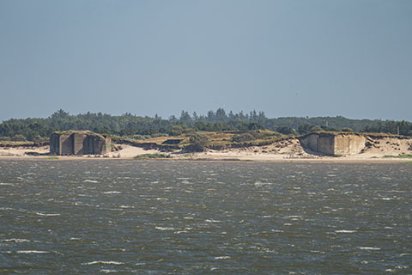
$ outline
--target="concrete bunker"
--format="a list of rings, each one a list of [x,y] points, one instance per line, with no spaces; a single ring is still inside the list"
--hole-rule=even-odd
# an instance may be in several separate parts
[[[300,142],[304,148],[320,154],[337,156],[344,155],[358,154],[365,148],[366,138],[365,136],[359,134],[349,133],[310,133],[300,138]]]
[[[68,131],[64,132],[56,132],[51,135],[50,140],[50,154],[53,155],[102,155],[107,153],[111,151],[111,138],[106,136],[89,131]]]

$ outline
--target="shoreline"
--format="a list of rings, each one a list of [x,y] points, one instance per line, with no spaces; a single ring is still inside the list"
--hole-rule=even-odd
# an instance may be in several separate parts
[[[51,160],[55,161],[110,160],[119,160],[146,161],[150,160],[175,161],[191,161],[240,162],[294,163],[405,163],[412,162],[412,155],[409,154],[410,150],[382,150],[342,156],[332,156],[320,155],[305,151],[295,143],[277,150],[275,146],[254,147],[219,150],[208,150],[203,152],[191,153],[171,152],[167,153],[154,149],[145,149],[138,147],[123,144],[120,150],[113,151],[104,155],[72,155],[68,156],[50,155],[48,146],[36,147],[28,147],[24,146],[16,148],[4,148],[0,147],[0,160]],[[400,153],[407,155],[400,157]]]
[[[216,157],[202,158],[185,157],[169,158],[141,158],[139,159],[123,157],[118,158],[104,157],[67,156],[0,156],[0,161],[4,160],[17,161],[34,161],[38,160],[43,161],[160,161],[183,162],[238,162],[261,163],[311,163],[324,164],[328,163],[341,164],[365,164],[370,163],[377,164],[400,163],[412,163],[412,159],[408,158],[368,158],[340,157],[330,157],[308,158],[275,158],[271,159],[263,158],[220,158]]]

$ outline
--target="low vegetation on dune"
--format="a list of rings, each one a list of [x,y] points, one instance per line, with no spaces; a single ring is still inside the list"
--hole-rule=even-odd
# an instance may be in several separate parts
[[[172,157],[168,154],[158,153],[153,153],[149,154],[145,154],[139,155],[133,158],[136,159],[165,159],[170,158]]]
[[[412,159],[412,154],[400,154],[396,155],[385,155],[384,158],[399,158]]]
[[[263,146],[268,145],[280,140],[289,137],[270,130],[251,130],[253,131],[231,132],[233,131],[223,132],[201,131],[182,134],[175,136],[158,136],[151,138],[139,139],[115,137],[113,140],[118,143],[127,144],[148,149],[158,149],[167,152],[179,151],[186,152],[202,152],[208,149],[222,150],[225,149],[246,147],[255,146]]]

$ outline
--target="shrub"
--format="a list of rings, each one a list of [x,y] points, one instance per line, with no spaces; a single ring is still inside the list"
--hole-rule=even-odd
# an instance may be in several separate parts
[[[168,154],[157,153],[154,153],[150,154],[144,154],[135,156],[134,159],[159,159],[166,158],[170,158],[172,157]]]
[[[187,152],[201,152],[205,151],[208,141],[209,141],[207,137],[203,135],[197,134],[192,134],[189,138],[189,145],[188,145],[183,149]]]
[[[170,131],[169,130],[169,135],[174,136],[178,136],[182,134],[183,134],[184,129],[183,128],[183,127],[179,125],[175,125],[175,127],[174,125]]]
[[[320,132],[324,130],[322,128],[318,126],[315,126],[311,128],[310,131],[313,132]]]
[[[26,141],[26,139],[23,135],[19,134],[15,135],[12,139],[12,141]]]
[[[245,142],[251,141],[256,139],[255,136],[254,136],[250,133],[241,133],[243,134],[238,134],[233,136],[232,138],[232,142],[238,142],[236,143]]]

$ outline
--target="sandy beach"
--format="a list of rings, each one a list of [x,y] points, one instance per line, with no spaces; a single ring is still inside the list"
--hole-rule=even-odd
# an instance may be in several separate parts
[[[399,157],[399,154],[406,154],[410,153],[408,143],[401,144],[400,149],[396,149],[392,148],[393,141],[382,140],[383,146],[378,149],[372,148],[362,153],[358,154],[334,157],[330,156],[318,155],[304,150],[297,141],[292,141],[285,146],[281,147],[277,144],[265,146],[241,148],[234,148],[222,150],[209,150],[197,153],[163,152],[154,149],[146,150],[142,148],[129,145],[121,145],[118,150],[99,156],[92,155],[76,156],[53,156],[49,155],[49,146],[37,147],[24,147],[10,148],[0,147],[0,159],[11,159],[15,160],[24,159],[42,159],[65,160],[97,160],[101,159],[110,160],[132,160],[139,156],[145,156],[155,154],[160,154],[169,158],[157,158],[160,159],[171,160],[224,161],[253,161],[276,162],[343,162],[341,163],[354,162],[358,163],[367,162],[376,162],[380,163],[395,162],[412,162],[412,158],[405,158]]]

